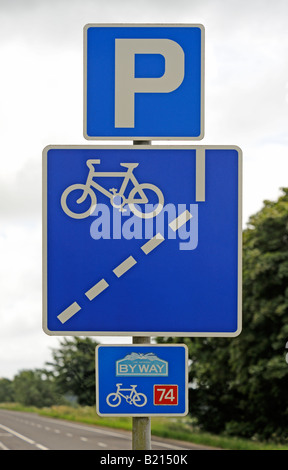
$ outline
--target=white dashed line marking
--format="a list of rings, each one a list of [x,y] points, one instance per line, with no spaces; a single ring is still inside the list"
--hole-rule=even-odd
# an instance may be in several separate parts
[[[0,428],[1,428],[5,431],[28,443],[32,445],[34,445],[38,448],[42,450],[48,450],[48,448],[38,443],[37,443],[33,440],[13,430],[12,429],[0,424]]]
[[[188,210],[187,210],[181,214],[175,219],[171,222],[169,224],[170,228],[174,231],[175,231],[181,227],[183,225],[190,219],[192,218],[192,216]]]
[[[97,444],[99,447],[103,447],[104,448],[108,446],[106,443],[101,442],[97,442]]]
[[[141,247],[142,251],[147,255],[165,240],[163,236],[159,233],[158,233],[151,239]]]
[[[97,283],[89,290],[84,294],[88,297],[88,298],[90,301],[92,300],[107,288],[110,285],[104,280],[106,279],[103,279]]]
[[[119,265],[113,270],[114,274],[119,278],[135,265],[138,262],[132,257],[134,256],[130,256]]]
[[[62,322],[60,323],[64,323],[77,313],[81,308],[77,302],[75,302],[72,304],[58,315],[57,318]]]
[[[99,281],[91,288],[85,292],[86,297],[91,301],[109,287],[109,285],[104,278]],[[127,258],[115,268],[113,269],[113,273],[119,278],[123,275],[135,265],[137,264],[137,262],[132,255]],[[74,302],[57,316],[57,317],[61,322],[63,324],[71,318],[77,313],[81,310],[81,306],[76,302]],[[158,232],[156,235],[143,245],[141,247],[142,251],[147,255],[157,247],[165,240],[163,236]],[[192,218],[192,214],[187,210],[169,223],[170,228],[175,232],[189,220]]]

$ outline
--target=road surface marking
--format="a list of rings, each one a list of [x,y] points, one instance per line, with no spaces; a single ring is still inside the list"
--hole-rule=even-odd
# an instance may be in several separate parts
[[[48,448],[40,444],[35,443],[35,446],[41,450],[50,450]]]
[[[8,446],[7,448],[0,440],[0,449],[3,450],[9,450]]]
[[[0,423],[0,428],[1,428],[6,431],[24,441],[32,445],[34,445],[38,448],[42,450],[49,450],[48,448],[42,445],[37,443],[29,438],[1,424]]]
[[[57,318],[62,322],[60,323],[64,323],[77,313],[81,308],[77,302],[75,302],[72,304],[58,315]]]
[[[148,254],[164,241],[164,237],[159,233],[157,233],[153,238],[148,241],[148,242],[141,246],[142,251],[147,255]]]
[[[114,274],[119,278],[120,277],[135,265],[138,262],[132,257],[134,256],[130,256],[119,265],[113,270]]]
[[[99,447],[103,447],[104,448],[108,446],[106,443],[101,442],[97,442],[97,444]]]
[[[106,279],[102,279],[102,280],[95,284],[92,288],[88,290],[85,294],[91,302],[91,300],[92,300],[98,295],[106,289],[109,285],[105,280]]]
[[[183,450],[183,447],[177,446],[170,443],[171,442],[167,443],[156,441],[151,441],[151,445],[159,446],[172,450]]]

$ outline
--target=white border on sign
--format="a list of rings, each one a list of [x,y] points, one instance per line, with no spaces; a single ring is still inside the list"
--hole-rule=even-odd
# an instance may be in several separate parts
[[[180,344],[142,344],[137,344],[101,344],[96,346],[95,351],[95,361],[96,365],[95,369],[96,387],[96,413],[100,416],[109,416],[113,417],[118,416],[134,417],[139,417],[174,416],[186,416],[189,410],[188,405],[188,348],[186,344],[178,343]],[[185,352],[185,411],[182,413],[163,413],[159,412],[155,413],[139,413],[135,414],[119,413],[111,412],[113,413],[99,413],[99,375],[98,356],[98,352],[99,348],[104,348],[106,347],[110,348],[114,347],[118,348],[127,347],[136,349],[141,347],[153,347],[153,348],[157,347],[161,348],[166,347],[179,347],[184,348]]]
[[[177,146],[147,145],[124,145],[120,146],[112,145],[95,146],[77,145],[48,145],[43,151],[42,177],[43,181],[42,186],[42,252],[42,270],[43,300],[43,311],[42,315],[43,321],[43,329],[46,334],[53,336],[139,336],[146,336],[155,337],[159,336],[190,337],[236,337],[241,333],[242,329],[242,151],[238,146],[232,145],[225,145],[189,146],[181,145]],[[203,332],[143,331],[139,332],[133,331],[49,331],[47,324],[48,317],[47,300],[47,266],[48,262],[47,255],[47,154],[50,149],[85,149],[89,150],[100,149],[128,149],[135,150],[136,148],[145,150],[166,149],[175,149],[196,150],[198,154],[203,158],[206,149],[211,149],[215,150],[219,149],[236,150],[238,153],[238,283],[237,294],[238,298],[237,313],[237,330],[234,332]],[[196,186],[203,181],[203,171],[205,171],[205,166],[202,162],[199,166],[198,176],[196,170]],[[195,195],[200,194],[199,200],[203,200],[204,195],[202,190],[198,188]]]
[[[84,79],[83,86],[83,135],[86,140],[119,140],[117,141],[126,140],[167,140],[198,141],[204,139],[204,123],[205,105],[204,101],[205,73],[205,27],[201,24],[126,24],[99,24],[89,23],[84,26],[84,47],[83,68],[84,66],[83,75]],[[133,27],[153,27],[157,28],[164,27],[173,27],[177,28],[190,27],[198,27],[201,31],[201,104],[200,108],[201,118],[200,127],[201,127],[199,136],[195,137],[183,136],[185,137],[178,136],[137,136],[88,136],[87,133],[87,31],[89,27],[126,27],[124,28]]]

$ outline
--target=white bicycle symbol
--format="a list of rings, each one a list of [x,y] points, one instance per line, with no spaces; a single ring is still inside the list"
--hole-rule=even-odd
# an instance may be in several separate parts
[[[130,405],[134,404],[136,406],[140,407],[144,406],[147,402],[147,397],[145,394],[137,392],[136,389],[137,385],[130,385],[131,388],[120,388],[122,384],[123,383],[118,383],[117,385],[116,383],[117,389],[115,393],[111,393],[106,397],[106,401],[108,405],[112,407],[116,407],[120,405],[122,398],[124,398]],[[130,392],[130,394],[124,394],[121,392]]]
[[[100,164],[100,159],[89,159],[86,163],[89,169],[89,173],[85,184],[73,184],[65,189],[61,197],[61,205],[65,213],[72,218],[79,219],[85,218],[92,214],[96,208],[97,202],[96,195],[92,187],[97,189],[103,194],[108,197],[112,206],[123,212],[127,210],[123,208],[127,204],[133,213],[137,216],[144,219],[154,217],[160,213],[164,205],[164,196],[160,189],[155,185],[148,183],[139,183],[133,173],[133,171],[140,163],[120,163],[120,165],[127,168],[127,171],[113,172],[96,172],[93,164]],[[91,200],[89,209],[83,212],[75,212],[70,209],[67,204],[67,197],[74,191],[79,191],[83,192],[76,202],[81,211],[80,204],[84,202],[89,195]],[[124,177],[121,187],[118,193],[116,188],[109,189],[109,191],[94,181],[94,177],[112,177]],[[134,204],[148,204],[148,199],[145,193],[148,189],[156,194],[158,201],[153,207],[152,211],[148,212],[143,212]],[[130,180],[134,186],[129,194],[128,199],[123,195]]]

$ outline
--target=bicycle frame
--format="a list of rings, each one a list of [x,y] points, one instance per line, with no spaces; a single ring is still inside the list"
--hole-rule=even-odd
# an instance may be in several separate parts
[[[153,184],[149,183],[139,183],[132,171],[140,164],[138,163],[120,163],[120,166],[127,167],[127,171],[105,172],[97,172],[93,165],[101,161],[97,159],[90,159],[86,161],[89,171],[85,183],[79,183],[73,184],[67,187],[62,194],[61,199],[61,204],[64,212],[70,217],[80,219],[88,217],[95,208],[97,204],[97,190],[109,199],[111,205],[121,212],[127,212],[126,203],[129,207],[135,216],[142,218],[152,218],[160,213],[164,205],[164,198],[163,194],[159,188]],[[67,199],[71,192],[76,190],[80,190],[82,194],[76,201],[77,205],[83,203],[89,195],[90,208],[82,212],[71,210],[67,204]],[[124,178],[118,192],[115,187],[107,189],[93,179],[97,177],[117,177]],[[138,204],[147,205],[151,193],[158,198],[158,204],[152,206],[153,210],[146,211],[142,208],[139,209]],[[129,182],[131,182],[132,188],[127,196],[123,196],[126,190]]]
[[[120,395],[122,397],[126,400],[131,400],[134,394],[137,396],[138,396],[138,394],[135,389],[137,385],[131,385],[131,388],[122,388],[121,390],[120,385],[122,384],[116,384],[117,386],[116,395]],[[125,391],[129,391],[131,392],[130,395],[125,395],[122,393],[120,393]]]
[[[87,164],[89,168],[89,173],[85,184],[88,192],[88,188],[93,187],[109,198],[111,203],[116,195],[122,197],[125,203],[142,203],[147,204],[148,200],[140,186],[138,181],[134,175],[132,168],[128,168],[127,171],[111,172],[96,172],[93,167],[91,162]],[[124,177],[122,184],[118,193],[114,194],[110,192],[104,188],[98,183],[93,180],[94,177]],[[124,193],[128,184],[130,180],[137,189],[140,196],[140,198],[131,200],[129,198],[124,197]],[[86,198],[86,190],[78,202],[80,202]]]

